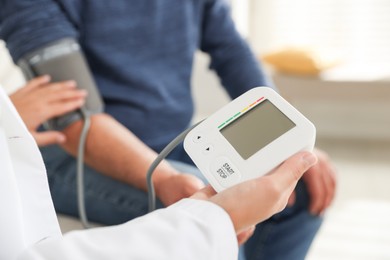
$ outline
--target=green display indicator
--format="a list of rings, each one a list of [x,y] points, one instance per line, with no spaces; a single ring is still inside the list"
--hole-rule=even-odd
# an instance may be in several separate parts
[[[217,127],[220,128],[221,128],[230,122],[234,119],[238,117],[241,113],[242,112],[239,112],[237,113],[226,121]]]
[[[225,121],[224,123],[223,123],[219,126],[217,127],[219,128],[223,127],[226,123]]]
[[[241,113],[242,112],[239,112],[233,116],[234,118],[238,117]]]
[[[227,123],[228,123],[234,119],[234,117],[229,118],[226,122]]]
[[[219,129],[230,123],[233,119],[235,119],[242,114],[246,112],[250,109],[255,105],[256,105],[265,98],[263,97],[254,102],[249,106],[245,108],[245,109],[240,112],[238,112],[233,116],[220,125],[218,126],[218,130]]]

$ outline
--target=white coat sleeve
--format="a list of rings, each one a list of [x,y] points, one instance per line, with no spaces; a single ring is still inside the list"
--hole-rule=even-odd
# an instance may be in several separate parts
[[[1,194],[0,199],[1,210],[0,221],[0,259],[14,259],[27,248],[41,240],[58,237],[61,237],[61,233],[50,194],[48,182],[43,160],[36,144],[11,102],[0,86],[0,190]]]
[[[167,208],[159,210],[121,225],[110,227],[98,228],[86,231],[77,231],[69,233],[60,239],[41,242],[24,253],[20,259],[26,260],[31,259],[37,260],[48,259],[55,259],[59,260],[66,259],[132,259],[143,260],[157,259],[204,260],[209,259],[222,260],[236,260],[238,253],[238,245],[233,225],[227,213],[221,208],[211,202],[189,199],[185,199]]]

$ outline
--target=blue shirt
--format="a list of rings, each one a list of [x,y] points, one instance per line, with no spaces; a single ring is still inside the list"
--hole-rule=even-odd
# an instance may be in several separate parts
[[[216,71],[229,94],[234,98],[252,87],[269,84],[258,63],[245,41],[240,37],[231,19],[228,7],[224,0],[126,0],[104,1],[72,0],[0,0],[0,37],[6,41],[11,54],[15,61],[27,53],[59,39],[69,37],[77,39],[82,47],[104,100],[106,111],[129,129],[149,146],[159,152],[165,145],[190,124],[193,113],[193,103],[190,85],[194,54],[199,49],[211,55],[210,67]]]

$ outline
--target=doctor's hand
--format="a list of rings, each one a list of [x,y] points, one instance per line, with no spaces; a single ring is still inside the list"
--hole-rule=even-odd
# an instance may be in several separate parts
[[[267,219],[273,215],[281,211],[286,207],[288,200],[298,181],[304,173],[317,163],[317,158],[313,153],[305,152],[300,152],[287,160],[280,166],[271,173],[265,176],[244,182],[229,188],[217,194],[209,185],[192,196],[191,198],[208,200],[220,206],[229,214],[235,229],[238,236],[239,243],[243,243],[250,237],[254,230],[255,225]]]
[[[70,81],[54,83],[50,83],[50,76],[41,76],[28,82],[27,85],[13,93],[10,98],[24,122],[39,146],[43,146],[56,143],[61,143],[65,142],[65,136],[61,133],[57,131],[53,131],[37,132],[37,128],[44,122],[54,117],[59,116],[79,108],[84,104],[84,100],[86,96],[86,92],[82,90],[77,90],[75,81]]]
[[[334,198],[336,189],[336,171],[329,158],[327,154],[321,150],[315,149],[314,152],[318,158],[318,162],[311,168],[307,172],[303,177],[303,179],[306,184],[310,198],[309,212],[314,215],[319,215],[323,214],[325,210],[329,207]]]

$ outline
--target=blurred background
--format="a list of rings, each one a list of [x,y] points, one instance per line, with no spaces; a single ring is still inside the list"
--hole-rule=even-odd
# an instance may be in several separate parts
[[[282,95],[315,123],[318,133],[317,146],[326,151],[333,160],[338,170],[339,185],[335,202],[325,216],[325,222],[310,251],[307,260],[336,259],[390,259],[390,44],[390,0],[231,0],[232,13],[239,31],[248,41],[265,66]],[[194,121],[202,119],[229,101],[213,72],[208,71],[209,57],[199,52],[196,56],[193,81],[196,104],[196,114]],[[13,65],[5,48],[4,43],[0,41],[0,83],[10,92],[23,85],[24,80],[18,69]],[[76,221],[62,217],[61,225],[64,231],[80,227]]]
[[[335,202],[325,216],[325,221],[306,259],[313,260],[333,259],[368,260],[390,259],[390,49],[390,0],[232,0],[232,13],[240,32],[248,40],[258,57],[262,59],[266,67],[283,96],[314,122],[317,128],[317,146],[327,152],[333,160],[338,171],[338,187]],[[228,100],[215,76],[206,70],[209,58],[199,53],[195,66],[194,89],[198,101],[197,114],[199,119],[214,111]],[[215,91],[219,94],[207,94]]]

